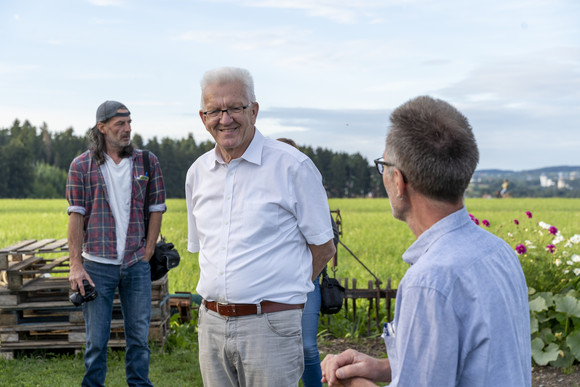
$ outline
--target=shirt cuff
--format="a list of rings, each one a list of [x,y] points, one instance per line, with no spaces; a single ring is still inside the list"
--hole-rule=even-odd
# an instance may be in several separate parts
[[[78,206],[69,206],[67,209],[67,214],[69,215],[74,212],[75,213],[79,213],[84,216],[85,214],[86,216],[86,211],[84,207]]]
[[[149,211],[150,213],[155,212],[162,212],[162,213],[166,212],[166,204],[164,203],[160,203],[162,204],[158,204],[149,206]]]

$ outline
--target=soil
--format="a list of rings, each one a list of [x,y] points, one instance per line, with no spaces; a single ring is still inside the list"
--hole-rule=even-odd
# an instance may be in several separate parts
[[[352,340],[340,339],[330,339],[326,338],[318,341],[318,343],[321,359],[327,354],[337,354],[349,348],[365,353],[374,357],[384,357],[385,353],[385,348],[384,341],[379,338],[361,338],[356,342]],[[542,367],[534,366],[532,370],[532,387],[580,387],[580,365],[576,365],[570,374],[563,373],[561,369],[552,367]]]

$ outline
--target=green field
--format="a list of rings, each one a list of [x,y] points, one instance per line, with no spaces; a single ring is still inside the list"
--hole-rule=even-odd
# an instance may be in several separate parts
[[[387,278],[391,278],[395,288],[408,266],[400,259],[402,254],[415,238],[405,224],[391,217],[388,199],[333,199],[329,201],[331,210],[341,209],[343,230],[342,241],[372,271],[385,283]],[[467,210],[481,220],[485,219],[490,222],[490,231],[495,232],[501,231],[501,224],[512,224],[514,219],[526,220],[525,211],[533,212],[533,222],[543,221],[555,226],[567,237],[580,233],[580,199],[469,199],[466,203]],[[66,213],[66,200],[0,200],[0,248],[27,239],[66,238],[68,217]],[[83,375],[82,357],[69,355],[53,357],[40,353],[15,360],[0,360],[0,386],[78,385]],[[152,352],[150,378],[156,386],[201,385],[197,356],[195,326],[175,326],[169,341],[169,349],[164,351],[154,348]],[[162,232],[180,251],[182,259],[180,266],[169,273],[170,293],[181,291],[194,291],[199,275],[196,255],[187,252],[187,230],[185,201],[176,199],[167,201],[168,210],[164,217]],[[339,246],[337,276],[344,278],[357,278],[360,288],[373,278],[343,247]],[[341,337],[357,338],[357,331],[366,331],[359,317],[355,325],[341,313],[331,317],[331,327],[324,326],[325,318],[320,319],[322,336],[327,329]],[[123,351],[109,353],[107,385],[125,385]]]
[[[392,278],[394,288],[408,267],[401,260],[402,253],[416,239],[405,224],[392,218],[388,199],[330,199],[329,204],[332,210],[340,209],[342,217],[343,234],[341,240],[362,262],[384,282],[388,278]],[[467,199],[466,204],[468,211],[480,219],[487,219],[491,224],[489,229],[493,232],[500,223],[509,222],[516,218],[524,220],[526,211],[532,211],[534,221],[543,221],[556,226],[567,237],[580,232],[580,199],[549,198],[545,199]],[[5,199],[0,201],[0,248],[25,239],[66,238],[68,217],[66,213],[67,204],[66,200],[15,200]],[[170,292],[183,291],[194,291],[199,277],[197,255],[187,252],[187,229],[185,200],[181,199],[171,199],[167,201],[168,210],[163,218],[162,233],[167,239],[175,244],[181,255],[182,259],[180,266],[169,273]],[[373,277],[343,248],[339,245],[337,276],[344,278],[356,278],[362,284]]]

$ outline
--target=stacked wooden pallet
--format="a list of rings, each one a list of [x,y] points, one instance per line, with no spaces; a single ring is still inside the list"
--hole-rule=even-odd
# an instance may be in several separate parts
[[[68,280],[69,264],[67,240],[44,239],[46,240],[28,240],[0,249],[0,355],[6,358],[11,358],[16,350],[45,349],[68,349],[81,350],[85,342],[85,328],[82,307],[75,307],[68,298],[71,292]],[[169,333],[170,301],[167,275],[152,283],[152,312],[149,334],[149,340],[159,345],[163,345]],[[114,303],[109,347],[125,347],[125,339],[120,302],[116,294]]]

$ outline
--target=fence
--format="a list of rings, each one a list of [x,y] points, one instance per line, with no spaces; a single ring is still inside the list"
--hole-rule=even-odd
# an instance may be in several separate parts
[[[397,290],[391,288],[391,279],[387,278],[387,284],[385,288],[381,288],[383,282],[357,257],[353,251],[340,240],[338,243],[375,279],[368,281],[366,289],[357,287],[357,278],[350,279],[346,278],[342,279],[338,278],[345,288],[344,311],[345,315],[348,316],[349,308],[349,303],[352,310],[352,314],[353,324],[357,317],[357,300],[364,299],[369,300],[369,306],[367,310],[367,334],[370,334],[372,322],[372,312],[376,310],[375,317],[375,323],[378,330],[382,332],[379,319],[379,310],[381,306],[381,300],[385,300],[385,309],[387,321],[391,321],[391,310],[392,300],[396,298],[396,294]],[[342,236],[342,217],[339,209],[330,212],[334,215],[334,219],[338,229],[339,236]],[[330,263],[333,272],[336,276],[337,258],[336,254]],[[326,325],[330,324],[328,316]]]

